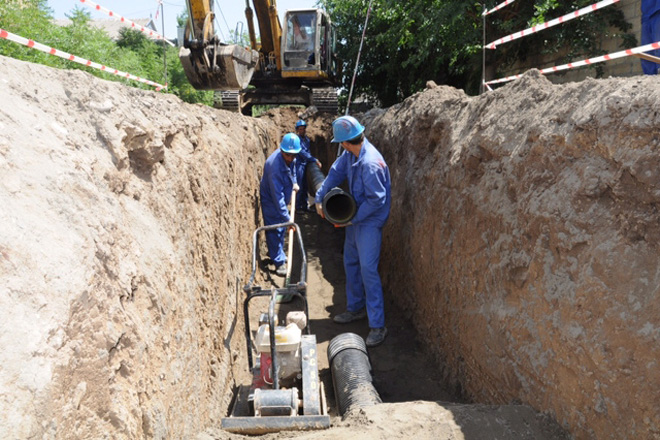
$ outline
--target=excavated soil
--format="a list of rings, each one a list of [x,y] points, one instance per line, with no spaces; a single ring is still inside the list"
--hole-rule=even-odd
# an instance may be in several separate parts
[[[388,339],[370,352],[375,385],[385,403],[355,410],[343,419],[337,415],[325,350],[330,339],[347,330],[366,337],[367,322],[338,326],[330,318],[344,309],[343,232],[309,212],[298,217],[309,259],[308,292],[312,330],[318,337],[320,371],[331,406],[332,428],[326,431],[270,434],[262,438],[564,439],[615,439],[660,438],[660,419],[655,403],[660,384],[656,371],[658,351],[658,201],[658,93],[653,78],[595,81],[555,87],[534,71],[512,85],[475,99],[451,88],[432,86],[397,106],[361,116],[370,139],[381,149],[393,176],[393,210],[384,234],[381,268],[385,289]],[[261,224],[257,187],[264,162],[285,132],[292,131],[300,109],[284,108],[254,119],[197,105],[187,105],[171,95],[139,90],[86,75],[0,58],[0,386],[0,438],[237,438],[218,429],[237,387],[248,379],[242,319],[242,288],[250,274],[252,233]],[[328,142],[332,117],[316,114],[308,118],[312,149],[327,171],[337,152]],[[259,283],[281,282],[266,270],[258,278]]]

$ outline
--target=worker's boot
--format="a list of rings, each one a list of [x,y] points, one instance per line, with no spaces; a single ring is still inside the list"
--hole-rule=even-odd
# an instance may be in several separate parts
[[[284,277],[286,276],[287,269],[286,264],[282,264],[276,268],[275,274],[279,276]]]
[[[332,320],[336,323],[342,324],[349,323],[355,321],[364,319],[368,316],[365,308],[364,308],[356,312],[347,311],[335,316]]]
[[[367,347],[375,347],[383,343],[387,335],[387,330],[385,326],[380,328],[372,328],[365,342]]]

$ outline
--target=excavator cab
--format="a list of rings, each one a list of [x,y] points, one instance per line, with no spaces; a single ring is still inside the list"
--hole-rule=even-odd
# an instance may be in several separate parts
[[[339,63],[335,55],[335,32],[329,17],[326,12],[320,9],[304,9],[287,11],[281,24],[277,11],[275,0],[252,0],[254,12],[250,6],[250,1],[246,0],[246,16],[253,55],[257,54],[257,64],[248,89],[246,84],[219,90],[216,96],[215,107],[251,115],[253,107],[259,105],[297,105],[314,106],[318,111],[336,113],[338,108],[336,84],[340,75],[338,71]],[[204,77],[207,67],[196,70],[196,76],[205,79],[212,75]],[[258,40],[254,21],[255,16],[260,30]],[[191,3],[210,0],[187,0]],[[186,74],[194,69],[186,67]],[[199,88],[197,84],[191,80],[195,88]]]
[[[202,90],[226,90],[243,89],[247,87],[251,80],[259,58],[258,52],[238,45],[230,45],[221,43],[214,32],[213,25],[214,14],[212,10],[213,3],[206,0],[187,0],[189,17],[184,34],[183,45],[179,53],[179,57],[188,80],[195,89]]]
[[[302,78],[306,83],[317,82],[332,84],[337,74],[337,60],[333,56],[336,43],[335,32],[328,15],[322,9],[308,9],[304,10],[288,10],[285,15],[281,49],[282,78]]]

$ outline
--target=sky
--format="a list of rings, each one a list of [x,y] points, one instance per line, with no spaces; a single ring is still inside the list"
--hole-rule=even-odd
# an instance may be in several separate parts
[[[238,22],[243,22],[243,27],[247,32],[247,26],[245,16],[245,0],[215,0],[216,32],[223,40],[229,39],[229,29],[234,30]],[[158,0],[93,0],[93,2],[115,13],[132,20],[144,18],[154,18],[158,7]],[[76,7],[91,12],[92,19],[110,19],[107,14],[95,10],[88,5],[77,0],[48,0],[48,5],[53,12],[54,18],[66,18],[66,14],[70,14]],[[165,37],[171,39],[176,38],[176,17],[184,11],[186,7],[185,0],[164,0],[163,4],[165,27]],[[312,8],[316,7],[316,0],[277,0],[276,5],[282,22],[285,10]],[[162,21],[160,13],[156,21],[157,32],[162,33]],[[259,31],[255,18],[255,25]],[[251,1],[250,6],[254,9]]]

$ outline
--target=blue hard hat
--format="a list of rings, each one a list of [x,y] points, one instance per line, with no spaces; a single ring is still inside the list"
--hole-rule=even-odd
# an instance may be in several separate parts
[[[301,150],[300,142],[300,138],[296,134],[292,133],[287,133],[283,138],[280,144],[280,148],[283,152],[291,154],[298,154]]]
[[[301,127],[301,126],[306,127],[307,125],[305,121],[303,120],[298,120],[295,125],[296,128]]]
[[[352,116],[342,116],[333,121],[332,125],[334,138],[330,141],[337,143],[347,141],[355,138],[364,132],[365,128]]]

